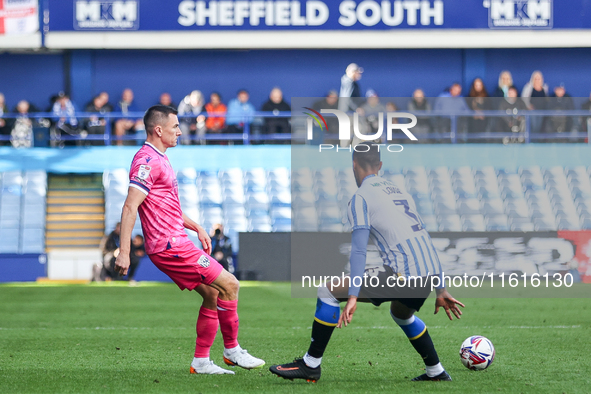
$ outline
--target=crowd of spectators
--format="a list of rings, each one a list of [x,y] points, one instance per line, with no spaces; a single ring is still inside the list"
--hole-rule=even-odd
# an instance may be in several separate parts
[[[567,134],[573,131],[587,131],[591,116],[569,116],[568,112],[576,109],[575,103],[563,84],[549,88],[541,71],[535,71],[520,92],[514,84],[511,73],[505,70],[500,73],[497,86],[489,92],[481,78],[473,79],[467,95],[463,95],[461,83],[453,83],[435,98],[427,99],[422,89],[416,89],[404,107],[393,100],[382,101],[375,89],[367,89],[364,94],[360,83],[364,70],[355,63],[350,63],[341,79],[340,90],[330,90],[324,98],[312,104],[314,109],[336,109],[359,114],[359,127],[364,134],[374,134],[380,126],[380,113],[395,111],[408,111],[417,115],[417,123],[413,130],[419,141],[432,142],[445,139],[453,129],[466,141],[473,135],[498,132],[515,133],[513,138],[505,138],[502,142],[522,142],[526,124],[525,110],[559,111],[555,116],[529,115],[529,129],[532,133]],[[81,145],[104,145],[110,131],[111,145],[134,145],[146,135],[139,108],[134,101],[134,92],[126,87],[115,104],[111,104],[109,94],[103,91],[97,94],[84,108],[85,114],[80,114],[66,92],[60,92],[52,97],[50,106],[42,112],[52,115],[45,118],[33,117],[30,114],[41,111],[25,100],[21,100],[12,111],[6,106],[5,97],[0,92],[0,144],[17,147]],[[242,142],[242,134],[248,124],[252,143],[288,143],[292,125],[289,116],[284,115],[292,110],[280,87],[274,87],[269,94],[269,99],[258,108],[251,102],[247,89],[240,89],[226,106],[219,92],[210,92],[208,101],[201,91],[193,90],[179,101],[178,108],[169,92],[163,92],[156,103],[177,108],[179,112],[182,144],[230,144]],[[336,117],[326,116],[328,130],[338,130],[338,123]],[[591,97],[580,108],[591,113]],[[507,116],[494,116],[484,111],[503,111]],[[324,140],[324,130],[314,136],[316,141]],[[270,114],[261,118],[260,113]],[[282,134],[287,138],[275,138]],[[447,114],[456,114],[453,119]]]

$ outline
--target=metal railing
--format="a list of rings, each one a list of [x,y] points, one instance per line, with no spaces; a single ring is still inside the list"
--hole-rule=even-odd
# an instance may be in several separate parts
[[[432,142],[449,143],[502,141],[519,138],[519,142],[529,143],[539,141],[586,142],[591,144],[591,112],[583,110],[563,111],[538,111],[532,110],[511,112],[486,110],[488,111],[463,111],[459,112],[441,111],[422,112],[418,111],[404,111],[413,114],[419,118],[429,118],[435,123],[445,119],[450,123],[442,132],[436,125],[432,127],[434,131],[422,137]],[[307,143],[305,136],[305,115],[292,118],[292,112],[256,112],[243,120],[242,133],[228,133],[224,132],[197,134],[182,138],[183,142],[189,141],[193,143],[222,142],[240,143],[246,145],[263,141],[292,141],[296,143]],[[79,124],[84,124],[91,118],[105,119],[104,133],[96,134],[89,133],[80,127],[69,132],[55,133],[55,124],[61,119],[52,113],[31,113],[26,116],[38,123],[43,119],[46,125],[41,127],[53,130],[47,139],[53,144],[65,141],[100,141],[107,145],[112,145],[120,141],[135,141],[139,143],[145,139],[145,131],[121,136],[113,136],[113,124],[119,119],[139,120],[143,118],[144,112],[119,113],[113,112],[101,114],[95,113],[78,112],[74,115]],[[462,130],[461,123],[474,116],[482,116],[487,119],[514,118],[522,117],[524,124],[520,132],[495,131],[493,127],[486,131],[473,132],[466,129]],[[532,132],[532,117],[549,119],[553,117],[569,117],[575,119],[573,129],[563,132]],[[291,133],[264,134],[264,122],[265,118],[291,118]],[[324,140],[337,140],[339,135],[331,130],[322,136]],[[15,113],[5,113],[1,118],[6,120],[22,118],[22,115]],[[179,119],[195,119],[198,115],[179,115]],[[0,135],[0,141],[11,141],[11,135]],[[583,131],[582,119],[587,121],[587,131]],[[216,117],[226,117],[227,114],[216,115]],[[399,139],[405,138],[402,134]],[[201,113],[207,117],[207,113]]]

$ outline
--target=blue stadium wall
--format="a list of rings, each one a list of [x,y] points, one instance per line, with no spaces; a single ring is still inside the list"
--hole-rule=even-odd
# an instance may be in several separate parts
[[[105,89],[114,103],[118,100],[122,89],[128,87],[134,90],[139,108],[145,108],[155,103],[161,92],[169,91],[176,103],[191,90],[198,89],[207,94],[218,90],[226,102],[233,97],[239,88],[247,88],[251,93],[251,100],[255,106],[260,107],[274,86],[281,86],[286,97],[310,97],[321,96],[331,89],[338,89],[341,77],[347,64],[357,62],[366,69],[360,84],[364,92],[368,88],[376,89],[381,96],[408,97],[417,86],[423,88],[427,96],[437,96],[444,88],[457,81],[463,84],[466,93],[474,77],[482,77],[490,91],[496,86],[499,73],[505,69],[510,70],[519,89],[529,80],[532,71],[539,69],[544,73],[547,83],[552,87],[564,82],[569,93],[576,97],[588,97],[591,90],[591,77],[583,65],[591,64],[591,48],[570,48],[566,49],[465,49],[385,50],[203,50],[199,51],[115,50],[79,50],[47,54],[2,53],[0,57],[1,92],[5,94],[10,109],[21,99],[28,99],[43,110],[48,106],[50,96],[61,90],[69,90],[76,105],[83,108],[93,95]]]

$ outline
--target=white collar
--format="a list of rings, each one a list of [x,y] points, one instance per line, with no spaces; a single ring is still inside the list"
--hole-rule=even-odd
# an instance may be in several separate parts
[[[144,145],[145,144],[151,147],[163,156],[166,155],[158,149],[152,144],[146,141],[145,141]]]

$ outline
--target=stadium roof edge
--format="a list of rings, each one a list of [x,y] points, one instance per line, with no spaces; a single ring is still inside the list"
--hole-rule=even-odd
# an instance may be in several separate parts
[[[288,49],[414,49],[440,48],[445,49],[494,48],[566,48],[591,47],[591,30],[498,30],[476,29],[448,30],[401,30],[363,31],[275,31],[271,33],[262,31],[184,31],[180,32],[166,31],[127,32],[48,32],[45,36],[45,47],[52,49]]]

